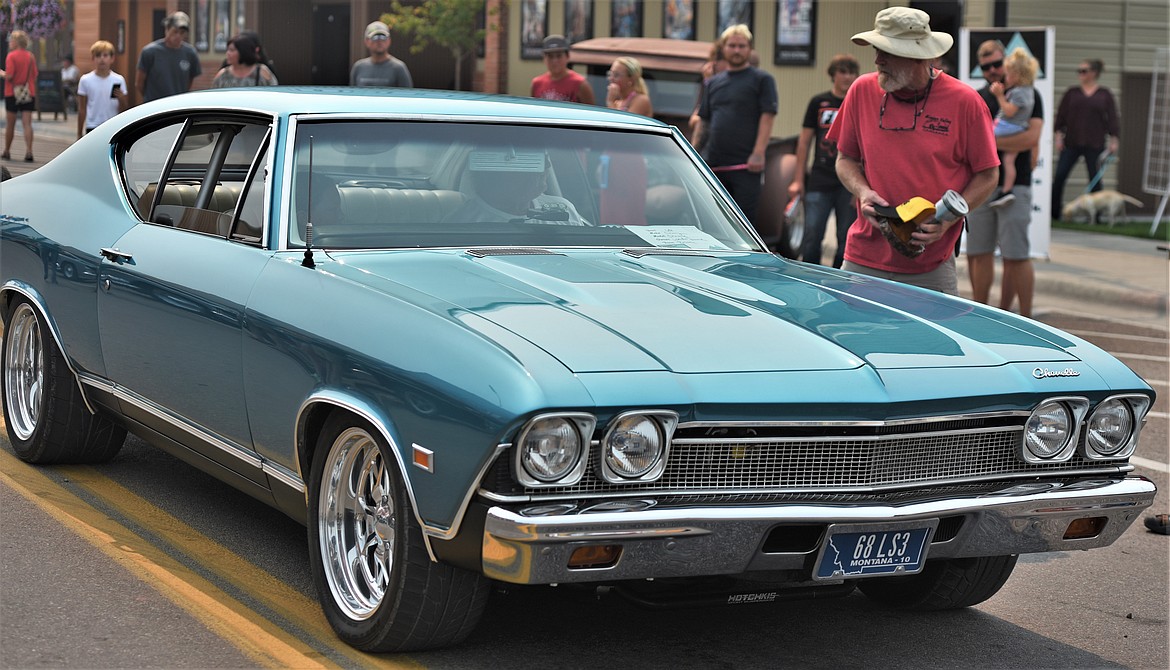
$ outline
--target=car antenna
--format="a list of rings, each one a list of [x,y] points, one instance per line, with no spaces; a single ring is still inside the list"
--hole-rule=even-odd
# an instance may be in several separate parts
[[[307,218],[305,235],[306,245],[302,267],[315,268],[315,264],[312,249],[313,224],[312,221],[312,196],[313,190],[312,186],[313,174],[313,149],[314,137],[310,134],[309,139],[308,185],[307,204]]]

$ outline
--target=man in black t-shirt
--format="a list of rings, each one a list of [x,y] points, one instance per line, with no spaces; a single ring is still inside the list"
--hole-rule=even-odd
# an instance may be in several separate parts
[[[751,32],[744,24],[730,26],[720,38],[721,51],[729,69],[713,77],[706,83],[698,114],[705,124],[702,156],[751,222],[755,224],[766,151],[778,105],[776,83],[770,74],[750,65],[752,51]]]
[[[994,252],[998,246],[1003,263],[1003,273],[999,305],[1000,309],[1009,310],[1018,297],[1020,315],[1031,317],[1034,287],[1034,270],[1031,259],[1028,232],[1032,209],[1032,154],[1039,139],[1043,122],[1043,105],[1041,95],[1036,91],[1032,114],[1026,131],[1014,135],[995,137],[1002,158],[1002,151],[1019,151],[1016,161],[1016,180],[1011,189],[1016,201],[998,208],[990,208],[986,203],[970,213],[967,222],[967,243],[968,267],[974,300],[988,305],[995,273]],[[981,43],[977,51],[978,62],[988,83],[1004,81],[1004,45],[996,39]],[[999,110],[998,101],[985,86],[979,93],[990,109],[989,124]],[[995,200],[1002,188],[987,201]],[[1000,177],[1002,187],[1003,171]]]
[[[789,202],[803,195],[805,220],[801,260],[820,265],[824,234],[830,212],[835,212],[837,247],[832,266],[839,269],[843,262],[845,244],[850,226],[856,218],[855,203],[852,194],[841,182],[836,173],[837,145],[825,138],[850,86],[859,74],[859,63],[853,55],[839,53],[830,62],[828,72],[832,85],[831,90],[813,96],[807,107],[796,150],[797,172],[788,190]],[[810,146],[814,147],[812,167],[806,174]]]

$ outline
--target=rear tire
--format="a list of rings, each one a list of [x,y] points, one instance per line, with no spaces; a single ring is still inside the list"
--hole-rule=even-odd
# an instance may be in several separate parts
[[[457,645],[473,631],[487,603],[490,583],[480,574],[431,561],[401,474],[389,447],[368,422],[340,411],[327,419],[314,454],[310,480],[308,534],[311,563],[319,600],[329,623],[344,642],[369,652],[403,652]]]
[[[1011,575],[1018,557],[1014,555],[1002,556],[933,560],[927,562],[925,569],[917,575],[859,580],[858,588],[870,599],[885,605],[899,608],[926,611],[964,608],[983,602],[997,593]]]
[[[17,456],[27,462],[36,464],[95,463],[108,461],[116,455],[125,441],[126,430],[103,415],[91,413],[85,403],[76,379],[39,313],[25,297],[14,301],[5,319],[0,377],[8,437]]]

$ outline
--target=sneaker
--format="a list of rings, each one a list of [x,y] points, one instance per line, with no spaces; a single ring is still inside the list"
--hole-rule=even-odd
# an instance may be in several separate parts
[[[992,208],[1000,208],[1010,204],[1016,200],[1014,193],[1008,192],[1001,195],[997,198],[989,202],[988,206]]]

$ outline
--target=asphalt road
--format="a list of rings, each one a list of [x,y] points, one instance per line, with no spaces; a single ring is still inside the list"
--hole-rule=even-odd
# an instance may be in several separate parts
[[[267,667],[590,668],[619,665],[634,668],[755,668],[798,667],[941,668],[1167,668],[1170,537],[1147,533],[1140,520],[1109,549],[1024,556],[1005,588],[988,602],[966,610],[921,615],[880,609],[858,593],[841,599],[694,610],[644,610],[614,596],[567,588],[515,588],[496,594],[481,625],[464,646],[408,656],[369,656],[354,651],[334,639],[319,611],[309,575],[305,530],[297,523],[133,438],[113,462],[95,467],[32,468],[14,459],[7,441],[0,438],[0,667],[238,668]],[[1168,348],[1167,331],[1152,327],[1048,313],[1042,319],[1105,347],[1149,381],[1159,394],[1135,461],[1139,472],[1159,484],[1155,512],[1170,511]]]

